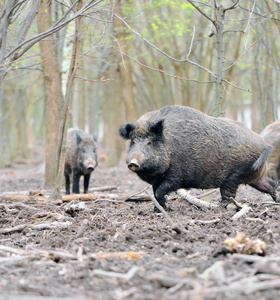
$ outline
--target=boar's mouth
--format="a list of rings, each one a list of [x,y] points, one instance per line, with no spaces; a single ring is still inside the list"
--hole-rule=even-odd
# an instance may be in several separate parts
[[[131,171],[136,172],[140,169],[140,165],[138,163],[136,159],[132,159],[128,164],[128,167]]]

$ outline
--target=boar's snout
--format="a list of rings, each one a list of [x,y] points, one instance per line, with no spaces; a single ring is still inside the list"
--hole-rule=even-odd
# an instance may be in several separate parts
[[[87,167],[87,171],[92,172],[94,170],[94,166],[91,164]]]
[[[88,159],[84,164],[85,170],[86,168],[86,173],[90,173],[90,172],[94,171],[94,170],[96,166],[96,162],[92,159]]]
[[[136,159],[132,159],[128,164],[128,167],[131,171],[135,172],[139,170],[140,169],[140,165],[138,163]]]

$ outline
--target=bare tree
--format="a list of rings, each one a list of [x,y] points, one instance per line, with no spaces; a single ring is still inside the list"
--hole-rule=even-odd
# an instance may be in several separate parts
[[[42,39],[39,43],[41,52],[41,56],[43,60],[42,64],[43,68],[45,88],[45,124],[48,124],[45,128],[45,188],[49,189],[53,187],[55,180],[56,170],[55,172],[56,160],[56,152],[58,141],[62,99],[62,89],[58,61],[58,56],[56,51],[55,40],[51,34],[48,38]],[[48,30],[52,25],[51,15],[52,11],[51,1],[42,1],[39,7],[37,21],[39,34]]]

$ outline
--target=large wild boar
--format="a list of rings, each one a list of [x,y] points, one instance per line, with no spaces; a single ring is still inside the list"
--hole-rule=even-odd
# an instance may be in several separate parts
[[[187,107],[172,105],[145,114],[135,123],[125,123],[119,129],[120,137],[131,140],[127,155],[128,168],[135,173],[143,180],[152,185],[155,197],[161,205],[165,208],[165,195],[180,188],[199,188],[203,189],[220,188],[222,198],[221,206],[226,207],[231,197],[235,197],[239,184],[249,184],[260,191],[270,194],[276,202],[276,183],[266,176],[267,167],[266,160],[272,149],[260,136],[253,132],[240,122],[228,119],[211,117],[195,109]]]
[[[64,172],[65,178],[66,194],[70,194],[70,177],[72,173],[73,178],[72,189],[73,193],[80,193],[79,185],[80,177],[84,175],[84,193],[88,193],[88,188],[91,174],[98,164],[97,159],[97,149],[96,138],[78,129],[70,128],[67,132],[67,148],[65,162],[65,167]]]
[[[273,149],[268,158],[268,176],[274,180],[278,183],[280,178],[280,120],[278,120],[266,126],[262,132],[260,134],[261,137],[269,144],[273,146]]]

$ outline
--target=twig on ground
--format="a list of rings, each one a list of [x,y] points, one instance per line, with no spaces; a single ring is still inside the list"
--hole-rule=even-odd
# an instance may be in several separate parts
[[[217,223],[221,220],[219,219],[215,219],[211,220],[190,220],[189,223],[193,224],[197,223],[206,224],[210,224]]]
[[[249,205],[244,205],[241,210],[234,215],[231,219],[235,221],[237,220],[249,212],[252,211],[251,207],[247,206]]]
[[[213,189],[203,194],[196,196],[197,199],[201,199],[209,195],[214,193],[215,192],[219,190],[217,189]]]
[[[26,224],[21,224],[13,227],[5,228],[0,229],[0,234],[6,234],[14,232],[19,232],[24,230],[28,225]]]
[[[262,262],[264,263],[273,261],[278,262],[280,262],[280,256],[273,256],[269,257],[267,256],[265,257],[253,255],[243,254],[236,253],[229,256],[231,259],[245,261],[249,263],[256,262]]]
[[[37,224],[33,225],[33,224],[28,226],[30,229],[35,230],[39,230],[52,229],[50,230],[57,229],[65,229],[69,228],[70,225],[72,225],[72,223],[67,221],[65,222],[60,222],[54,221],[56,222],[49,223],[45,223]]]
[[[20,249],[12,248],[13,247],[4,246],[0,245],[0,251],[7,252],[14,254],[21,255],[25,254],[25,251]]]
[[[178,224],[175,224],[171,218],[165,210],[151,194],[149,191],[146,191],[147,195],[151,198],[154,204],[160,211],[166,219],[167,219],[171,226],[173,230],[177,232],[178,233],[184,232],[184,233],[188,234],[187,230],[182,226]]]
[[[126,258],[131,259],[135,259],[140,258],[146,253],[139,251],[141,252],[128,251],[130,252],[116,252],[98,253],[93,253],[89,254],[89,258],[92,259],[111,259],[113,258],[120,259]]]
[[[140,191],[135,192],[128,195],[129,196],[124,197],[123,201],[127,201],[129,199],[134,196],[142,193],[146,191],[150,186],[151,185],[147,185],[145,188]]]
[[[262,273],[274,275],[280,275],[280,268],[277,268],[261,261],[257,262],[256,262],[254,266],[256,267],[256,274]]]
[[[5,228],[0,229],[0,234],[5,234],[22,231],[26,229],[36,230],[40,230],[51,229],[51,230],[56,229],[67,229],[73,223],[69,222],[58,222],[57,221],[50,223],[32,224],[24,224],[18,225],[13,227]]]
[[[13,208],[25,210],[27,211],[38,210],[38,208],[27,205],[20,202],[16,202],[16,203],[9,204],[5,203],[0,203],[0,205],[4,205],[6,207],[4,208],[11,209]]]
[[[130,280],[136,275],[139,270],[139,267],[135,266],[133,266],[127,273],[123,274],[124,273],[112,272],[106,271],[98,269],[95,269],[93,272],[94,275],[101,277],[109,277],[118,278],[123,280],[126,282]]]
[[[257,220],[257,222],[266,223],[265,221],[260,218],[245,218],[245,220],[252,221],[256,222]]]
[[[178,189],[177,192],[178,195],[188,201],[188,202],[201,208],[204,208],[216,210],[219,209],[219,205],[214,204],[212,203],[206,202],[195,197],[190,195],[190,194],[187,190],[183,189]]]
[[[237,208],[242,209],[243,207],[243,205],[242,205],[238,202],[232,197],[230,199],[231,201]]]
[[[259,204],[260,205],[267,205],[280,206],[280,203],[272,202],[264,202]]]
[[[109,199],[105,199],[101,198],[103,199],[97,199],[93,201],[93,203],[102,202],[107,202],[118,203],[123,204],[130,207],[130,204],[127,203],[122,200],[115,200]]]
[[[266,208],[264,211],[259,214],[259,216],[263,215],[265,213],[270,210],[270,208]]]

